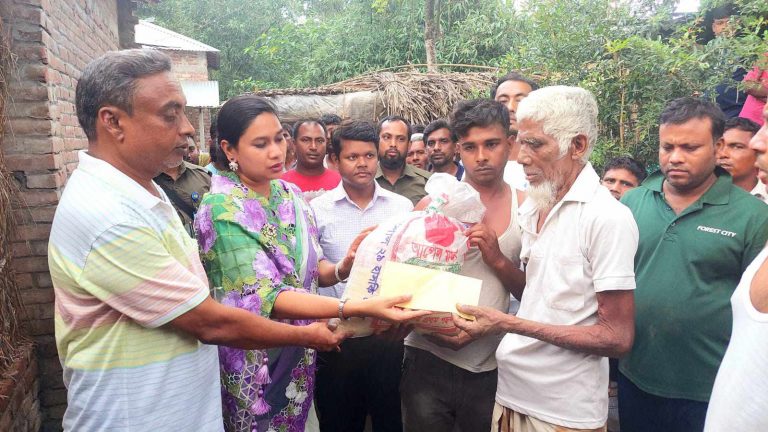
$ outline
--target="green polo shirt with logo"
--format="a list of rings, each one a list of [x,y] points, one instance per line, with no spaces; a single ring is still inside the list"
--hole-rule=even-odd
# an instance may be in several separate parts
[[[423,198],[427,195],[425,189],[425,185],[431,173],[412,166],[406,163],[404,170],[394,184],[390,183],[379,167],[376,174],[376,180],[384,189],[406,197],[415,205]]]
[[[732,323],[730,299],[745,269],[765,245],[768,238],[768,206],[742,189],[733,185],[731,178],[724,170],[716,168],[717,180],[702,197],[677,216],[667,203],[662,192],[663,175],[659,172],[652,175],[639,187],[626,193],[621,201],[631,209],[637,223],[640,236],[635,261],[636,284],[635,297],[635,340],[632,350],[620,363],[620,371],[642,391],[666,398],[679,398],[708,402],[717,372],[730,338]]]

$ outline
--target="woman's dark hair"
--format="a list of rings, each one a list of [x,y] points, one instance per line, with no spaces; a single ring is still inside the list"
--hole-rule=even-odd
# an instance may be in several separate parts
[[[230,99],[223,105],[219,111],[217,119],[217,139],[219,143],[225,139],[232,147],[236,148],[239,140],[255,118],[264,113],[270,113],[277,116],[277,111],[275,107],[271,102],[264,98],[253,95],[240,95]],[[224,159],[216,168],[223,169],[228,169]]]

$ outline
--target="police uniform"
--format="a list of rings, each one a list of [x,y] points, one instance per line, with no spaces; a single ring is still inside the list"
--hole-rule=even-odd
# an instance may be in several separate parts
[[[426,196],[425,185],[431,174],[431,173],[412,166],[413,165],[406,164],[399,178],[392,184],[384,175],[380,167],[378,169],[376,175],[376,181],[385,189],[403,196],[411,200],[415,206],[422,198]]]
[[[178,178],[175,180],[166,173],[161,173],[153,179],[166,193],[180,217],[183,224],[192,237],[194,235],[193,223],[195,214],[204,194],[209,192],[211,183],[211,176],[208,171],[201,167],[183,160],[180,170]]]

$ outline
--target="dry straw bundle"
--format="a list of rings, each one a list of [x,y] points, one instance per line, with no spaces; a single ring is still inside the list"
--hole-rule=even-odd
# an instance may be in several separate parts
[[[374,72],[329,85],[315,88],[267,90],[255,91],[254,94],[270,97],[288,95],[326,95],[341,94],[362,91],[379,92],[381,102],[387,114],[394,114],[403,116],[413,124],[426,124],[435,119],[447,116],[456,102],[471,97],[487,97],[489,87],[495,82],[497,69],[470,65],[444,65],[453,67],[460,66],[493,70],[490,72],[463,72],[425,73],[414,70],[396,72],[394,68]],[[410,68],[414,66],[403,66]]]
[[[21,312],[21,303],[15,278],[15,274],[11,266],[11,250],[10,246],[13,235],[15,225],[12,212],[13,203],[17,201],[17,187],[5,165],[2,151],[0,151],[0,380],[4,374],[29,342],[21,333],[19,323]],[[0,20],[0,146],[2,143],[5,131],[5,110],[8,100],[8,79],[13,63],[9,45]]]

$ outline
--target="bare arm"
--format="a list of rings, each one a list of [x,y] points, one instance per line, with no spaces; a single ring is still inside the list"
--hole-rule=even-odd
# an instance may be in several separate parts
[[[458,306],[459,311],[476,316],[476,321],[469,321],[454,315],[456,325],[471,335],[477,337],[487,334],[494,334],[510,332],[534,338],[563,348],[588,354],[618,358],[628,353],[632,346],[634,338],[634,298],[632,289],[597,292],[598,310],[598,323],[589,326],[569,325],[551,325],[528,320],[505,314],[494,309],[465,306]]]
[[[343,333],[330,331],[324,323],[315,323],[308,326],[295,326],[276,322],[242,309],[225,306],[208,297],[201,304],[170,322],[171,327],[194,336],[203,343],[221,345],[244,349],[259,349],[283,346],[305,346],[323,350],[330,350],[337,346],[347,335]]]
[[[274,305],[272,316],[276,318],[307,319],[324,319],[338,317],[338,308],[340,303],[339,299],[294,291],[283,291],[278,295]],[[344,318],[355,317],[374,317],[395,323],[404,322],[429,314],[429,311],[416,311],[400,309],[396,305],[404,303],[411,299],[411,295],[395,297],[375,297],[364,300],[348,300],[343,307]]]

